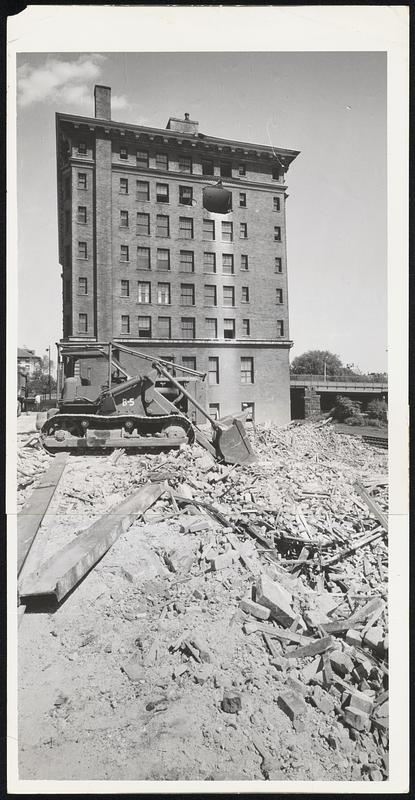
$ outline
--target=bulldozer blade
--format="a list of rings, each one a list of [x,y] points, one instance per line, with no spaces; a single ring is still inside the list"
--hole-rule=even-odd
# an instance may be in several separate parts
[[[227,427],[223,429],[217,429],[215,435],[215,446],[218,453],[227,464],[243,464],[256,462],[257,458],[253,451],[243,424],[239,419],[233,418],[231,424]],[[219,423],[223,422],[219,419]]]

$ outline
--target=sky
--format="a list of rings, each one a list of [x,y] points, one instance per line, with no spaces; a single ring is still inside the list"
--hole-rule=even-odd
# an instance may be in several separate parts
[[[185,112],[199,121],[199,131],[209,135],[302,151],[288,171],[287,232],[290,336],[294,341],[291,359],[310,349],[329,350],[364,372],[387,370],[386,55],[380,52],[343,52],[245,53],[23,53],[18,56],[17,156],[18,206],[18,343],[42,354],[62,336],[61,282],[58,255],[55,136],[55,111],[93,117],[93,89],[96,82],[112,87],[112,114],[113,120],[164,128],[170,116],[183,117]]]

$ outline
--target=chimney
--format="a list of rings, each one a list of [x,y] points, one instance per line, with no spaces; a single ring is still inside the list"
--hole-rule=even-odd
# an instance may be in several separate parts
[[[174,118],[169,118],[166,128],[179,133],[187,135],[197,135],[199,130],[199,122],[190,119],[190,115],[186,112],[184,115],[184,119]]]
[[[96,85],[94,89],[95,113],[95,118],[111,120],[111,88],[106,86]]]

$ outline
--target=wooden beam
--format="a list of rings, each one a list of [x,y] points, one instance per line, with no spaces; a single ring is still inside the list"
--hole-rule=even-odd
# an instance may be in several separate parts
[[[131,496],[117,505],[49,559],[38,570],[24,578],[20,590],[20,597],[27,597],[53,594],[59,602],[87,573],[107,551],[123,532],[129,528],[137,517],[150,507],[167,489],[167,483],[147,483]]]
[[[19,513],[17,519],[17,575],[19,576],[21,572],[45,514],[56,490],[70,454],[62,452],[56,455],[48,470],[42,475],[32,494]]]
[[[386,515],[382,511],[379,506],[374,499],[370,497],[363,487],[357,482],[352,486],[355,490],[360,496],[364,501],[371,512],[376,518],[382,526],[387,533],[388,531],[388,520]]]

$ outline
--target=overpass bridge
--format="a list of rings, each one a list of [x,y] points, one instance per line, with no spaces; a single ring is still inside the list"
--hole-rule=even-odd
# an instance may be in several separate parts
[[[327,411],[331,409],[336,395],[345,396],[362,403],[363,410],[372,399],[383,399],[387,401],[388,395],[388,382],[383,378],[368,378],[368,376],[360,376],[295,374],[291,374],[290,378],[291,396],[291,418],[303,418],[320,411]]]

